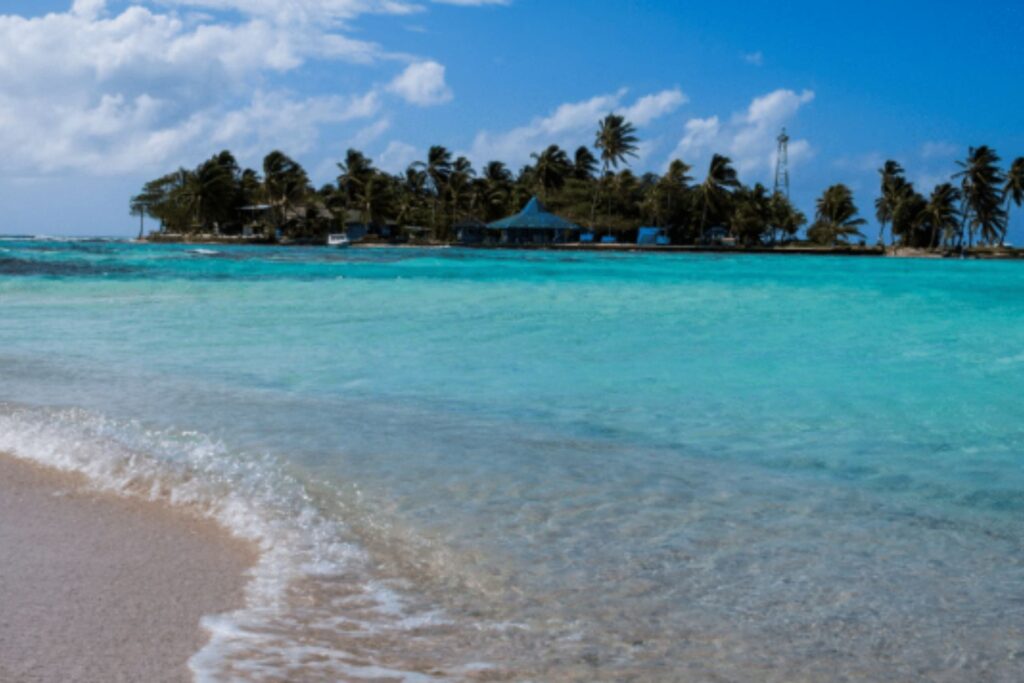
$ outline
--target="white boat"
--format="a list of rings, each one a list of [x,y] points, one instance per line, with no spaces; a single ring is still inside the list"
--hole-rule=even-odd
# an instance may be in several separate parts
[[[329,234],[327,240],[327,246],[335,248],[346,248],[350,246],[351,242],[347,234],[341,233],[339,234]]]

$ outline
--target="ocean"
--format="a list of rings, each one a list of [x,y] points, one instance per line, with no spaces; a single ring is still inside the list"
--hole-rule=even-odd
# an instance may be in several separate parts
[[[140,245],[119,240],[0,239],[0,450],[88,475],[98,488],[167,501],[216,519],[263,551],[248,585],[246,610],[205,619],[213,639],[190,663],[199,681],[1021,681],[1024,672],[1024,265],[1010,262],[723,254],[602,254],[575,252]]]

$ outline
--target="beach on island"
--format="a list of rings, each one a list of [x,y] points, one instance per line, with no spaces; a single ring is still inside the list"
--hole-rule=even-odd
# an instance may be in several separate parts
[[[202,617],[243,607],[245,573],[255,561],[255,550],[210,522],[158,504],[95,492],[82,476],[63,473],[0,453],[0,680],[9,683],[115,683],[120,681],[177,682],[193,680],[187,662],[209,639],[200,624]]]

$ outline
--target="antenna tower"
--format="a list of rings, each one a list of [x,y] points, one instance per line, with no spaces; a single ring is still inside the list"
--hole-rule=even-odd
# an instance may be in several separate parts
[[[790,139],[784,127],[781,133],[777,139],[778,147],[776,158],[776,165],[774,187],[774,193],[783,193],[788,199],[790,195],[790,181],[788,157],[788,144]]]

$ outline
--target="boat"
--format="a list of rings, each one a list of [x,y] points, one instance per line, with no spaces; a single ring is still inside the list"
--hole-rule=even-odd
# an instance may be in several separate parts
[[[327,246],[335,248],[346,248],[350,246],[351,242],[347,234],[343,233],[337,234],[329,234],[327,238]]]

